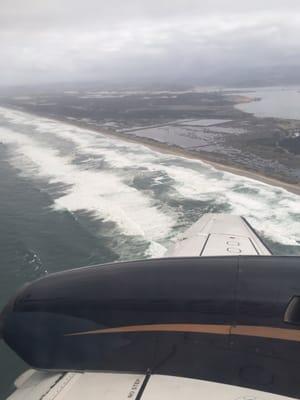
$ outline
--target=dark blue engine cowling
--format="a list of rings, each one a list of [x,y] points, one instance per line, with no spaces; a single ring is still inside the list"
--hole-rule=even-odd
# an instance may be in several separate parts
[[[245,257],[216,257],[157,259],[88,267],[50,275],[24,287],[2,312],[0,324],[1,336],[15,352],[34,368],[52,370],[81,370],[139,372],[143,373],[148,370],[156,373],[204,379],[249,387],[300,398],[300,386],[298,376],[300,369],[300,291],[300,257],[249,256]]]

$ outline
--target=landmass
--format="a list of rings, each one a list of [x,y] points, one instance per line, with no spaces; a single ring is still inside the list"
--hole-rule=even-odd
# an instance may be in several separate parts
[[[259,118],[235,108],[237,104],[252,101],[259,101],[254,92],[245,96],[234,90],[205,89],[201,88],[187,89],[134,90],[130,89],[104,90],[93,87],[68,90],[59,89],[51,90],[40,90],[33,93],[7,95],[0,97],[0,105],[25,111],[45,117],[52,118],[129,141],[140,142],[156,150],[204,161],[220,169],[282,187],[294,193],[300,194],[300,121],[275,118]]]

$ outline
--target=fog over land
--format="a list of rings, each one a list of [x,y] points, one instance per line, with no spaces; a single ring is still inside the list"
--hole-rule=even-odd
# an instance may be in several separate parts
[[[300,2],[296,0],[281,1],[273,0],[232,1],[214,0],[207,2],[196,0],[131,0],[125,1],[79,0],[2,0],[0,12],[0,40],[1,46],[0,85],[32,84],[64,81],[149,82],[169,81],[202,84],[221,84],[292,83],[300,83],[299,63],[300,57]]]

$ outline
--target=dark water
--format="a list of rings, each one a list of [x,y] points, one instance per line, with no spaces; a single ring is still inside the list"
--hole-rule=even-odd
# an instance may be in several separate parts
[[[115,260],[119,257],[105,245],[105,237],[101,242],[78,223],[68,211],[55,212],[50,209],[53,202],[47,193],[42,191],[27,179],[18,177],[15,170],[10,167],[6,160],[7,156],[6,152],[0,147],[0,264],[0,304],[1,308],[15,291],[26,282],[37,278],[45,274],[70,268],[83,266],[89,264],[101,263]],[[10,391],[12,383],[18,374],[27,367],[1,340],[0,345],[0,399],[5,398],[5,394]]]
[[[45,274],[81,266],[112,261],[160,256],[173,238],[207,212],[225,212],[244,215],[265,238],[276,254],[300,254],[300,206],[299,197],[282,190],[251,180],[218,171],[204,164],[177,157],[156,153],[138,144],[129,144],[65,124],[28,115],[23,113],[0,109],[0,308],[4,305],[17,288],[25,283]],[[0,399],[5,397],[12,388],[13,381],[27,366],[2,343],[0,343]]]

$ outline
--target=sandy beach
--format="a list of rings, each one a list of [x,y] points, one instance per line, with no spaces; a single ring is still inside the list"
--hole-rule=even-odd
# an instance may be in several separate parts
[[[34,116],[39,116],[42,118],[49,118],[64,123],[92,131],[127,142],[138,143],[143,145],[155,151],[167,154],[170,154],[188,159],[201,161],[219,170],[227,172],[265,183],[266,184],[283,189],[300,196],[300,183],[292,183],[279,179],[277,179],[255,171],[251,171],[236,165],[222,162],[222,163],[215,160],[213,155],[198,151],[187,150],[177,146],[173,146],[168,144],[156,141],[152,139],[126,134],[126,132],[118,132],[110,128],[92,125],[92,127],[89,123],[54,115],[49,116],[41,113],[32,113],[20,107],[19,110]],[[245,97],[244,99],[245,103],[250,101],[250,97]]]
[[[300,183],[296,184],[290,183],[255,172],[250,171],[236,166],[217,162],[210,158],[205,154],[198,152],[189,151],[176,146],[172,146],[146,138],[143,138],[117,132],[106,128],[91,126],[88,124],[77,121],[61,118],[63,119],[53,118],[69,124],[93,131],[128,142],[139,143],[151,149],[162,153],[174,155],[194,160],[201,161],[210,165],[219,170],[227,172],[265,183],[266,184],[284,189],[295,194],[300,195]]]

